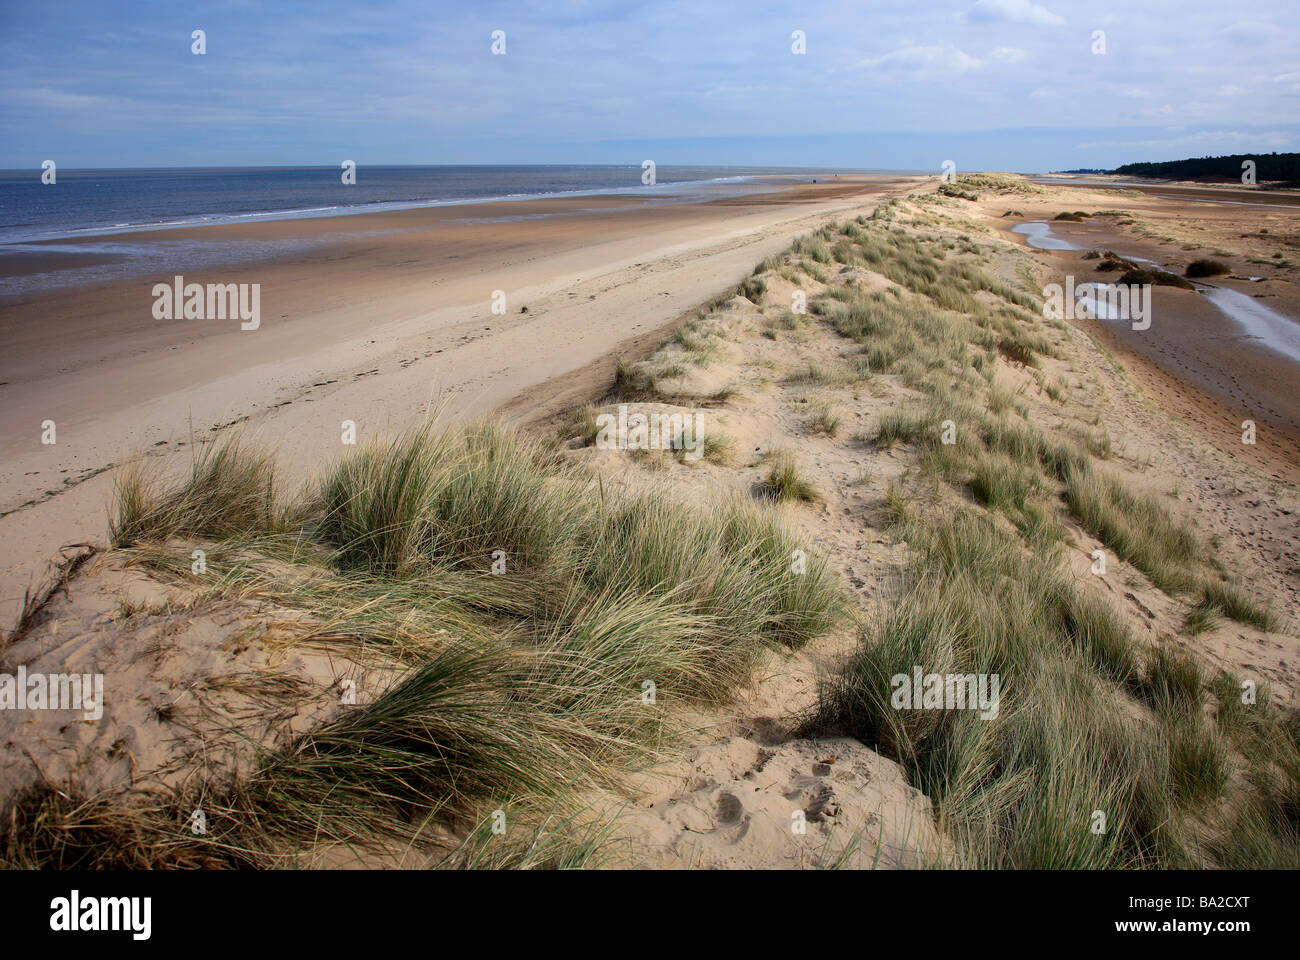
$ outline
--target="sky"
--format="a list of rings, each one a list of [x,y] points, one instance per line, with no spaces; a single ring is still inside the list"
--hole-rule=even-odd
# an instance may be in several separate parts
[[[937,0],[897,2],[655,0],[648,2],[441,0],[194,3],[187,0],[0,0],[0,168],[27,169],[53,158],[62,168],[292,164],[547,163],[721,164],[938,170],[949,159],[961,170],[1045,171],[1207,155],[1300,150],[1300,31],[1294,0],[1087,0]],[[193,30],[205,32],[206,53],[193,53]],[[493,31],[504,31],[504,54],[493,54]]]

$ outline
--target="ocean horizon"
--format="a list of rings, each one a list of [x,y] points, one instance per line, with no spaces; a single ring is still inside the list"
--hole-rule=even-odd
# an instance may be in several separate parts
[[[353,183],[344,183],[345,167],[339,166],[283,166],[55,169],[55,189],[43,182],[41,169],[0,171],[0,245],[8,245],[196,225],[320,217],[445,205],[555,197],[630,193],[698,200],[760,192],[777,187],[764,178],[805,178],[854,173],[903,173],[898,171],[738,166],[656,166],[652,184],[643,183],[642,164],[593,164],[357,165]]]

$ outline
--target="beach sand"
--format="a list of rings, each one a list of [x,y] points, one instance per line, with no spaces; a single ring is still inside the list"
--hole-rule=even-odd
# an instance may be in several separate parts
[[[1111,250],[1124,257],[1149,259],[1180,276],[1191,261],[1208,257],[1230,265],[1231,275],[1208,278],[1197,292],[1166,286],[1153,287],[1152,328],[1141,332],[1122,322],[1082,318],[1075,320],[1112,352],[1163,409],[1195,429],[1222,451],[1248,459],[1276,479],[1300,482],[1300,394],[1295,390],[1297,363],[1249,335],[1212,303],[1204,293],[1211,286],[1239,293],[1288,318],[1300,317],[1300,288],[1296,283],[1296,242],[1300,232],[1300,195],[1284,194],[1264,203],[1264,195],[1239,190],[1186,187],[1175,193],[1168,186],[1120,190],[1077,186],[1004,204],[1018,215],[985,221],[1005,231],[1028,220],[1050,220],[1051,234],[1079,248],[1075,250],[1035,250],[1035,255],[1050,271],[1045,277],[1059,283],[1069,274],[1078,282],[1119,280],[1119,273],[1097,273],[1097,261],[1082,258],[1090,250]],[[1115,217],[1094,217],[1083,222],[1055,221],[1053,217],[1064,210],[1120,210],[1137,219],[1133,224],[1118,226]],[[1257,444],[1241,444],[1242,423],[1252,419],[1257,425]],[[1028,245],[1023,234],[1007,233],[1019,243]]]
[[[787,187],[773,193],[701,203],[649,201],[632,196],[560,198],[148,232],[82,241],[99,252],[105,243],[170,244],[228,245],[233,239],[294,252],[223,267],[187,270],[182,257],[166,272],[0,301],[0,447],[7,452],[0,472],[0,620],[12,625],[29,587],[42,579],[47,561],[66,543],[104,541],[113,465],[140,454],[169,458],[168,469],[185,469],[192,440],[237,423],[273,447],[289,472],[318,467],[343,453],[341,423],[355,422],[358,442],[408,423],[451,394],[444,410],[458,417],[485,412],[530,386],[565,375],[667,326],[686,310],[738,281],[758,263],[837,210],[858,206],[874,195],[907,190],[918,178],[862,176]],[[152,286],[179,274],[199,283],[260,283],[261,328],[244,332],[237,321],[155,320]],[[80,266],[106,255],[52,254],[24,263],[27,270],[50,270],[64,262]],[[56,423],[55,444],[41,444],[44,421]],[[492,313],[492,296],[505,292],[507,313]]]

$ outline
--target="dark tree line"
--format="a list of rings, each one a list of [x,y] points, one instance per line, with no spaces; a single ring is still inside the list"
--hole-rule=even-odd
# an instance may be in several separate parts
[[[1190,158],[1182,160],[1125,164],[1111,171],[1116,174],[1167,179],[1215,179],[1240,181],[1243,161],[1252,160],[1256,163],[1256,181],[1300,181],[1300,153],[1257,153],[1215,157]]]

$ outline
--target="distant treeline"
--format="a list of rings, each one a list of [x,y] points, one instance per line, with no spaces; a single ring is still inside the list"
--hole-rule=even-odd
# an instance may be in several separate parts
[[[1192,158],[1183,160],[1126,164],[1115,169],[1114,174],[1178,180],[1220,180],[1241,181],[1244,161],[1251,160],[1256,164],[1255,177],[1257,181],[1300,181],[1300,153],[1258,153],[1215,157]]]

